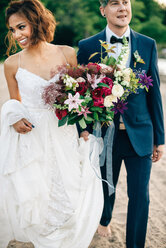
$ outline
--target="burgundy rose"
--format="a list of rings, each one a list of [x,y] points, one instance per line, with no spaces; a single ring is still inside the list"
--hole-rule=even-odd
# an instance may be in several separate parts
[[[105,96],[113,94],[112,93],[112,89],[111,88],[103,87],[104,94]]]
[[[79,83],[79,87],[76,88],[76,93],[77,91],[80,95],[84,95],[84,94],[87,90],[88,87],[87,86],[85,83],[86,82],[79,82],[78,85]]]
[[[101,82],[106,84],[112,88],[113,86],[113,80],[111,78],[105,77],[101,80]]]
[[[58,118],[60,120],[68,114],[66,113],[68,113],[66,109],[64,110],[56,109],[55,114],[56,112],[56,115]]]
[[[104,108],[104,100],[101,96],[101,98],[95,99],[93,106],[97,107]]]
[[[96,74],[100,71],[101,67],[96,63],[88,63],[87,67],[88,67],[89,70]]]
[[[92,91],[92,95],[93,99],[97,100],[101,98],[102,98],[102,97],[104,93],[104,92],[103,88],[96,88],[96,89]]]
[[[75,67],[77,68],[73,67],[69,67],[68,69],[68,73],[67,74],[72,77],[75,78],[77,78],[82,77],[85,71],[85,66],[81,65],[83,66]]]
[[[113,80],[107,77],[104,77],[101,81],[101,83],[107,84],[109,87],[110,88],[104,87],[103,88],[105,96],[112,94]]]

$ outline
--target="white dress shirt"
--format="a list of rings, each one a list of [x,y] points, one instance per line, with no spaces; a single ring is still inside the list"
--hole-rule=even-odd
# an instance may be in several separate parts
[[[131,56],[131,42],[130,33],[130,29],[129,25],[125,33],[120,37],[118,36],[109,29],[108,24],[106,27],[106,39],[107,43],[111,44],[110,41],[111,37],[114,36],[117,38],[123,38],[125,35],[125,37],[129,37],[129,52],[130,50],[128,58],[126,65],[126,67],[129,67],[130,66]],[[116,46],[116,48],[112,49],[116,52],[114,53],[108,53],[109,56],[113,56],[116,60],[120,54],[122,46],[122,43],[114,43],[116,44],[112,44],[112,46]],[[120,115],[120,123],[123,123],[124,124],[122,117],[122,115]]]
[[[109,29],[108,24],[106,27],[106,38],[107,44],[108,42],[110,45],[110,40],[112,36],[114,36],[118,38],[123,38],[125,35],[125,37],[129,37],[129,49],[130,51],[128,59],[126,66],[127,67],[131,66],[130,65],[131,55],[131,44],[130,33],[130,29],[129,25],[125,33],[120,37],[118,36]],[[122,43],[114,43],[116,44],[112,44],[112,46],[116,46],[116,48],[112,49],[116,52],[114,53],[110,53],[107,55],[112,56],[116,59],[117,59],[120,54],[122,46]]]

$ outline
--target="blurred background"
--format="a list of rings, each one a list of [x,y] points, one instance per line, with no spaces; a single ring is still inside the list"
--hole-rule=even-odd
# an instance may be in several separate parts
[[[64,44],[76,47],[79,40],[92,35],[100,31],[105,27],[106,23],[105,19],[100,15],[99,6],[99,0],[41,0],[47,8],[53,12],[57,22],[59,23],[56,30],[55,37],[53,43],[58,44]],[[131,24],[131,28],[141,33],[149,36],[153,38],[157,41],[158,47],[159,57],[166,58],[166,0],[133,0],[132,2],[133,16]],[[0,56],[0,60],[4,60],[5,56],[6,46],[4,41],[7,31],[5,24],[5,9],[10,1],[11,0],[0,0]]]

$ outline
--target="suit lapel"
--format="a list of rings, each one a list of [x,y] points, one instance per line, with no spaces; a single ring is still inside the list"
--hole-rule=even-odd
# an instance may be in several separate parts
[[[95,52],[99,52],[100,53],[93,58],[92,59],[91,61],[96,62],[100,62],[101,58],[101,42],[100,44],[99,40],[106,41],[106,29],[105,29],[99,33],[97,38]],[[105,50],[102,46],[102,52],[106,51]]]
[[[139,49],[137,48],[138,46],[137,41],[136,34],[131,28],[131,36],[130,34],[131,38],[131,57],[130,66],[133,70],[134,66],[134,61],[135,63],[134,58],[134,52]]]

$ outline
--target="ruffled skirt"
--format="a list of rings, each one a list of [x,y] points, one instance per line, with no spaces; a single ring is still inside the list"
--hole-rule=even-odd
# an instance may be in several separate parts
[[[103,202],[102,183],[96,176],[91,166],[89,159],[89,153],[90,141],[86,142],[78,137],[76,126],[68,126],[58,127],[58,121],[53,111],[29,109],[31,121],[35,127],[31,132],[23,135],[16,133],[11,125],[7,133],[1,134],[0,143],[0,158],[3,163],[0,166],[0,224],[1,228],[0,235],[0,248],[6,247],[10,240],[14,239],[24,242],[32,242],[36,248],[87,248],[91,241],[99,223],[103,207]],[[100,170],[98,167],[98,172],[100,175]]]

